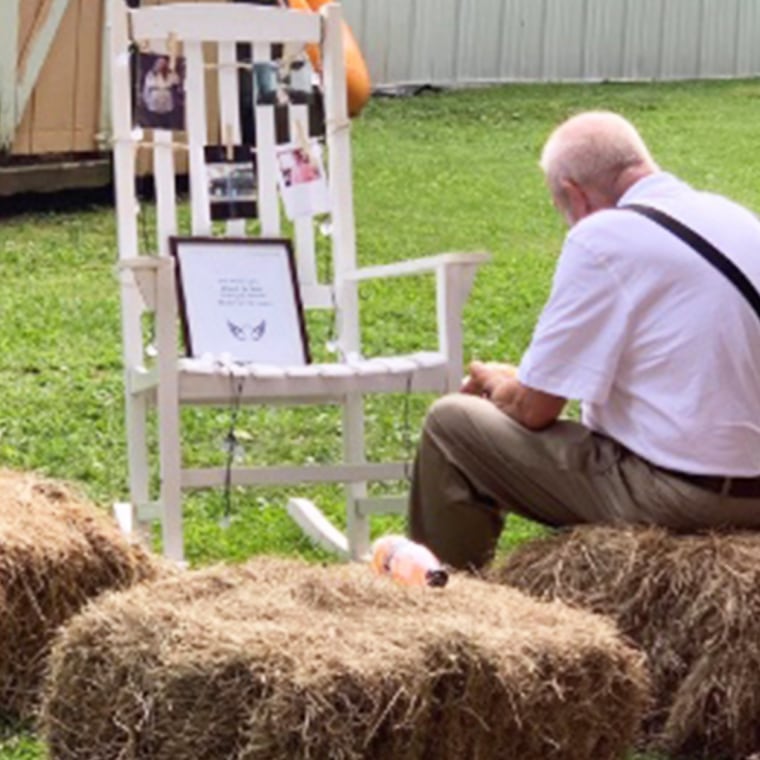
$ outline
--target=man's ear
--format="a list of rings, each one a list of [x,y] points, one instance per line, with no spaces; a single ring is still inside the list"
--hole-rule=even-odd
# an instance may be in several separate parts
[[[571,179],[563,179],[561,182],[561,190],[565,198],[568,221],[573,225],[593,212],[594,207],[585,189],[579,184]]]

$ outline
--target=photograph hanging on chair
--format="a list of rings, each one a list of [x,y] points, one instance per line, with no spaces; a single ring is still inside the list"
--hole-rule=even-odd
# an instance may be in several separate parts
[[[291,139],[290,129],[291,107],[303,106],[306,110],[308,133],[310,138],[324,138],[326,130],[323,95],[319,79],[305,53],[294,53],[281,45],[272,60],[253,63],[252,76],[240,87],[243,94],[248,90],[250,100],[254,106],[272,106],[275,123],[275,138],[278,145],[287,144]],[[255,130],[246,130],[252,142],[255,146]]]
[[[290,145],[278,151],[278,183],[288,219],[294,219],[328,212],[330,209],[328,187],[322,160],[321,146],[317,140],[303,140],[297,145]]]
[[[136,125],[145,128],[180,131],[185,129],[185,61],[184,57],[149,51],[139,51],[136,58],[135,93],[135,107],[134,111]]]
[[[308,105],[312,99],[314,86],[317,82],[313,68],[307,56],[302,52],[294,54],[290,51],[284,50],[281,57],[268,61],[257,62],[253,64],[254,102],[258,105],[290,104],[299,105]]]
[[[252,146],[244,145],[209,145],[204,147],[204,154],[206,165],[211,217],[213,221],[222,220],[257,218],[257,180],[255,156],[252,151]]]

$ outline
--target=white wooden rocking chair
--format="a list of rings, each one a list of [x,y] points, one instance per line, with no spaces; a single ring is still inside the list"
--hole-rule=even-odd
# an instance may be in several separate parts
[[[319,46],[321,52],[332,232],[333,282],[318,282],[313,218],[296,219],[294,229],[298,276],[304,308],[335,308],[340,362],[287,368],[254,364],[235,368],[246,377],[241,404],[332,403],[342,405],[344,460],[337,464],[233,468],[232,485],[257,485],[328,482],[344,483],[347,497],[347,535],[340,533],[309,500],[292,498],[287,510],[313,539],[346,557],[359,558],[368,552],[370,514],[405,510],[403,498],[368,498],[367,482],[403,479],[407,462],[369,463],[364,454],[364,393],[418,391],[446,392],[457,388],[462,376],[461,312],[478,266],[489,257],[484,253],[447,253],[417,260],[358,269],[356,265],[349,128],[340,5],[328,5],[317,15],[279,8],[223,3],[179,3],[129,10],[123,0],[110,0],[110,22],[112,114],[125,373],[130,502],[116,505],[117,518],[126,532],[155,519],[161,520],[164,555],[176,560],[183,559],[182,490],[224,486],[225,468],[183,468],[180,404],[231,404],[229,370],[179,355],[178,346],[178,307],[174,260],[168,242],[178,229],[175,177],[186,169],[177,162],[179,133],[155,128],[150,140],[134,126],[131,51],[148,47],[174,56],[179,49],[186,68],[186,150],[190,185],[191,226],[194,237],[212,235],[204,148],[211,133],[240,143],[241,107],[236,44],[251,44],[254,62],[270,62],[273,43]],[[360,344],[357,287],[362,279],[411,275],[427,272],[436,277],[438,344],[433,350],[400,357],[362,358]],[[276,175],[276,140],[272,106],[255,104],[241,118],[255,121],[259,219],[262,237],[277,237],[282,233]],[[136,174],[138,149],[151,151],[156,193],[157,252],[147,256],[139,250]],[[151,405],[157,405],[160,494],[151,499],[147,415]],[[306,117],[305,106],[290,106],[292,135]],[[227,221],[226,235],[245,235],[244,221]],[[144,314],[154,314],[155,336],[146,335]],[[147,348],[155,340],[154,357]]]

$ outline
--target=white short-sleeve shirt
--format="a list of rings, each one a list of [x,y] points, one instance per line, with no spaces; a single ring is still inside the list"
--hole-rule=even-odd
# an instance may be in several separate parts
[[[686,244],[652,221],[633,212],[618,208],[596,212],[575,225],[567,235],[555,273],[552,291],[518,371],[522,384],[562,397],[582,400],[583,422],[593,430],[604,433],[659,466],[697,474],[748,476],[760,474],[760,320],[737,288]],[[656,206],[698,232],[732,260],[760,291],[760,221],[747,209],[721,196],[697,191],[667,173],[657,173],[640,180],[627,191],[618,205],[638,203]]]

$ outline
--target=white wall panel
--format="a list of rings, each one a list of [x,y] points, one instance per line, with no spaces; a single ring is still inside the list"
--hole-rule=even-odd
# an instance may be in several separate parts
[[[737,74],[738,31],[740,4],[739,0],[702,0],[703,7],[700,45],[699,68],[700,75],[730,76]]]
[[[427,82],[435,80],[442,76],[453,77],[453,65],[448,72],[442,70],[440,66],[442,62],[437,47],[442,37],[447,36],[446,48],[450,51],[452,45],[453,27],[442,22],[440,11],[441,4],[436,0],[410,0],[413,12],[414,36],[410,43],[412,48],[410,66],[406,76],[402,81],[419,82]],[[453,58],[449,53],[448,58]]]
[[[560,1],[547,2],[545,19],[543,53],[543,66],[544,78],[548,80],[571,79],[582,79],[584,75],[583,69],[584,59],[583,51],[586,43],[586,11],[589,0],[564,0]]]
[[[546,81],[620,79],[672,79],[760,75],[760,0],[342,0],[346,17],[358,39],[376,86],[416,83],[447,85],[486,81]]]
[[[368,64],[373,82],[377,84],[392,82],[388,75],[389,23],[390,18],[384,3],[374,2],[358,2],[363,6],[362,21],[362,26],[360,34],[360,46]],[[346,5],[351,5],[347,1]]]
[[[497,78],[498,64],[503,46],[503,17],[505,6],[503,0],[460,0],[459,57],[458,76],[467,80],[493,80]]]
[[[741,76],[756,74],[760,69],[760,2],[756,0],[740,0],[739,16],[737,36],[737,58],[736,67],[737,73]]]
[[[586,15],[586,34],[583,49],[584,60],[583,65],[584,78],[593,79],[621,79],[624,75],[624,39],[626,24],[626,2],[607,2],[603,0],[589,0]]]
[[[388,17],[387,28],[386,63],[385,76],[388,81],[409,81],[415,41],[415,32],[416,20],[414,0],[383,0],[383,5]]]
[[[702,0],[665,0],[662,22],[662,48],[658,78],[672,79],[685,78],[698,76],[699,72],[700,47],[703,5]]]
[[[395,83],[435,83],[454,82],[458,80],[457,68],[458,22],[459,4],[458,0],[406,0],[413,8],[414,34],[407,36],[412,52],[409,71],[404,76],[392,81]]]
[[[527,3],[522,0],[504,0],[505,10],[503,17],[502,33],[503,45],[501,52],[497,78],[503,80],[524,80],[528,81],[541,80],[543,76],[543,60],[546,5],[551,0],[535,0],[531,3]]]
[[[627,79],[644,79],[657,78],[660,70],[661,59],[664,5],[668,0],[624,0],[625,11],[623,37],[624,41],[624,66],[623,77]]]

